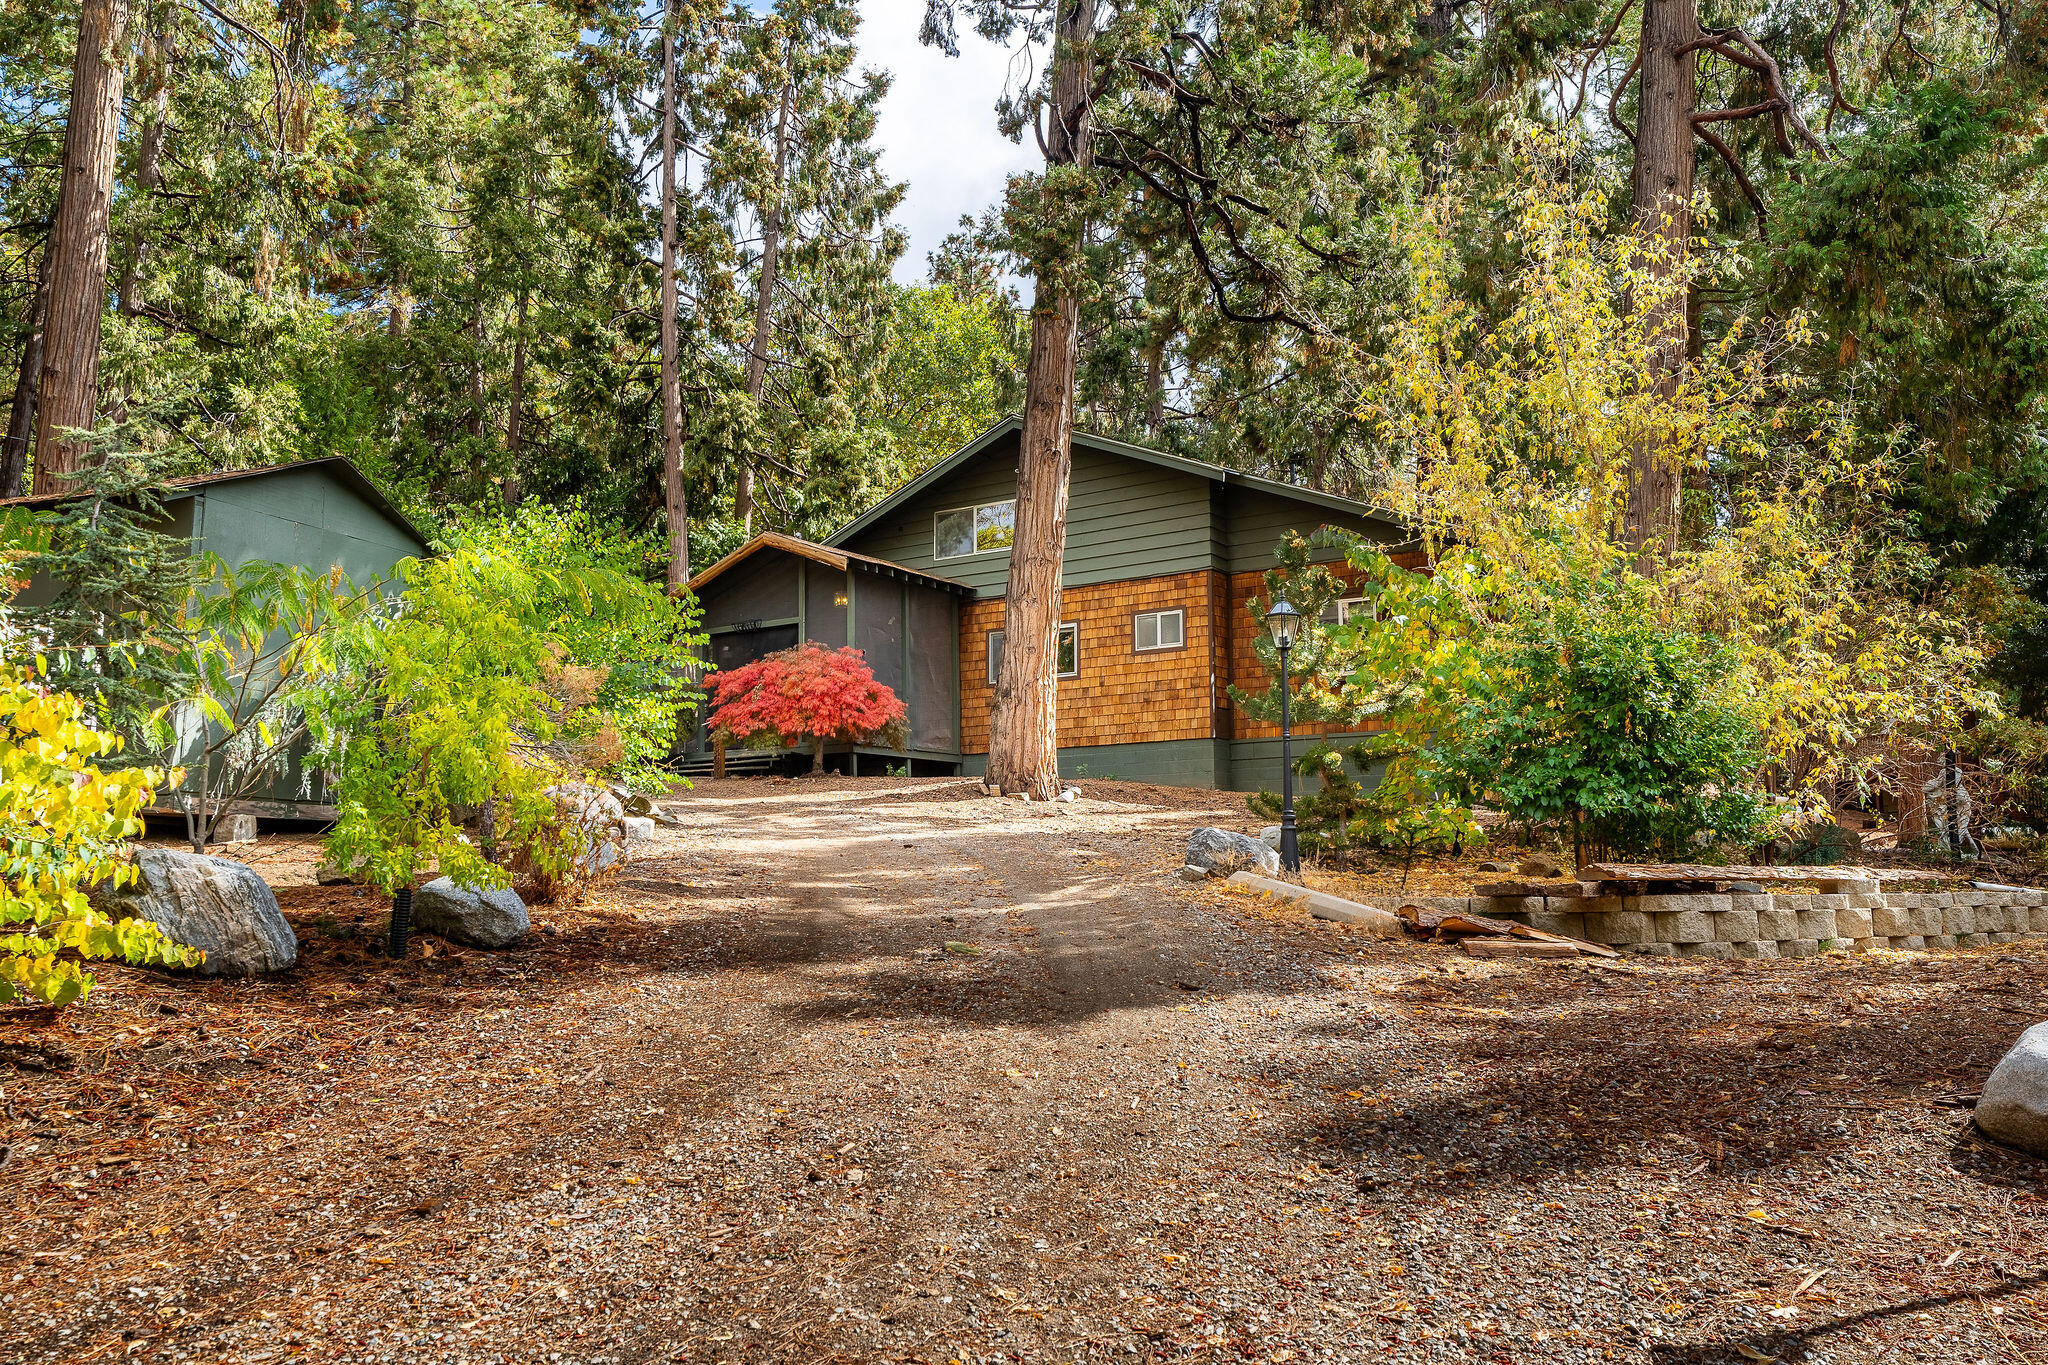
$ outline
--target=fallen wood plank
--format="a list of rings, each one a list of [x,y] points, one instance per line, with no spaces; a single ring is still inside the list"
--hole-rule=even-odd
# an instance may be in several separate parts
[[[1579,951],[1568,943],[1512,938],[1473,937],[1463,940],[1462,949],[1470,956],[1480,958],[1518,958],[1551,959],[1577,958]]]
[[[1586,881],[1721,881],[1732,880],[1809,882],[1848,880],[1907,881],[1939,881],[1942,874],[1915,870],[1893,869],[1874,869],[1851,866],[1779,866],[1592,863],[1580,868],[1579,880]]]
[[[1619,958],[1621,954],[1610,946],[1546,932],[1524,925],[1515,925],[1514,934],[1518,939],[1571,945],[1578,952],[1602,958]]]
[[[1241,871],[1230,875],[1227,881],[1262,892],[1278,899],[1302,903],[1313,917],[1364,929],[1373,937],[1388,939],[1399,938],[1402,933],[1402,921],[1385,911],[1307,888]]]

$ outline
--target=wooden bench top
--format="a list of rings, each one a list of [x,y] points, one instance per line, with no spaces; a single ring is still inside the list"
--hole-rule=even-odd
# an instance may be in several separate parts
[[[1849,866],[1773,866],[1594,863],[1579,869],[1580,880],[1645,881],[1716,881],[1737,880],[1814,882],[1848,880],[1903,881],[1941,881],[1942,874],[1916,870],[1894,869],[1872,869]]]

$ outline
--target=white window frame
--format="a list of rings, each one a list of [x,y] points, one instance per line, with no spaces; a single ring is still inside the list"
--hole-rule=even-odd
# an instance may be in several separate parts
[[[935,561],[954,560],[982,555],[1008,552],[1014,545],[1008,545],[984,549],[980,547],[979,538],[981,512],[992,508],[1009,506],[1011,510],[1011,530],[1014,544],[1015,514],[1015,497],[970,505],[941,509],[934,512],[933,548]],[[971,540],[974,547],[964,554],[942,554],[939,538],[939,522],[941,518],[962,512],[969,513],[972,526]]]
[[[1367,607],[1367,599],[1361,596],[1336,599],[1331,605],[1337,610],[1335,622],[1325,619],[1321,623],[1327,625],[1331,624],[1342,625],[1347,624],[1355,610]]]
[[[993,686],[997,680],[1001,651],[996,638],[1004,635],[1005,627],[989,629],[985,634],[985,643],[987,647],[986,673],[988,685]],[[1056,679],[1071,679],[1079,676],[1079,654],[1078,623],[1074,621],[1064,621],[1059,624],[1059,632],[1062,636],[1072,631],[1074,641],[1074,668],[1070,671],[1055,673]],[[1056,667],[1057,663],[1057,648],[1056,644]]]
[[[1133,652],[1157,652],[1178,650],[1186,647],[1185,608],[1174,608],[1138,612],[1133,614]],[[1155,640],[1162,641],[1151,646],[1139,644],[1139,622],[1148,617],[1157,618],[1163,623],[1163,619],[1170,616],[1177,619],[1177,640],[1170,645],[1163,642],[1163,633],[1155,627]]]

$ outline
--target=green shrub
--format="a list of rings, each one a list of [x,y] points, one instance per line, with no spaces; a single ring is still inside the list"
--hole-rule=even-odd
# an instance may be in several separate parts
[[[1764,755],[1757,725],[1733,687],[1736,672],[1731,652],[1721,641],[1660,625],[1626,583],[1600,583],[1577,598],[1554,598],[1549,615],[1524,617],[1481,645],[1482,662],[1467,679],[1453,722],[1441,738],[1436,763],[1467,790],[1521,823],[1556,825],[1569,836],[1579,856],[1685,856],[1713,844],[1754,845],[1764,838],[1770,804],[1751,784]]]
[[[506,516],[470,522],[450,539],[447,549],[472,551],[481,562],[503,564],[523,579],[516,609],[524,628],[556,647],[557,685],[582,699],[565,725],[564,741],[585,743],[589,767],[637,784],[666,785],[670,777],[660,769],[700,698],[686,665],[702,644],[694,598],[668,596],[662,584],[668,549],[659,537],[625,535],[574,504],[553,508],[528,503]]]
[[[388,890],[407,884],[429,865],[467,886],[503,886],[511,879],[508,862],[539,883],[552,884],[584,850],[585,831],[565,829],[550,785],[603,774],[653,773],[697,695],[687,674],[696,608],[631,572],[645,564],[631,544],[605,534],[582,513],[534,509],[454,536],[434,558],[400,562],[402,594],[335,643],[332,676],[308,707],[319,760],[338,776],[338,822],[328,841],[329,856],[342,865],[362,862],[366,881]]]

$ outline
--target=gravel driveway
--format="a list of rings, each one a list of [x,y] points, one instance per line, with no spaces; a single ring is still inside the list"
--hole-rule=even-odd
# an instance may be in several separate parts
[[[1765,962],[1479,963],[1440,947],[1374,944],[1174,873],[1188,828],[1252,823],[1229,798],[1095,783],[1074,807],[1022,806],[934,780],[709,783],[675,804],[684,821],[585,906],[537,913],[541,931],[511,953],[446,949],[396,965],[368,953],[382,909],[362,894],[267,868],[307,947],[299,969],[267,983],[173,982],[113,969],[92,1005],[48,1023],[0,1013],[0,1360],[413,1361],[1515,1361],[2048,1361],[2040,1164],[1972,1139],[1961,1100],[2043,1003],[2048,951],[2023,943],[1972,953]]]

